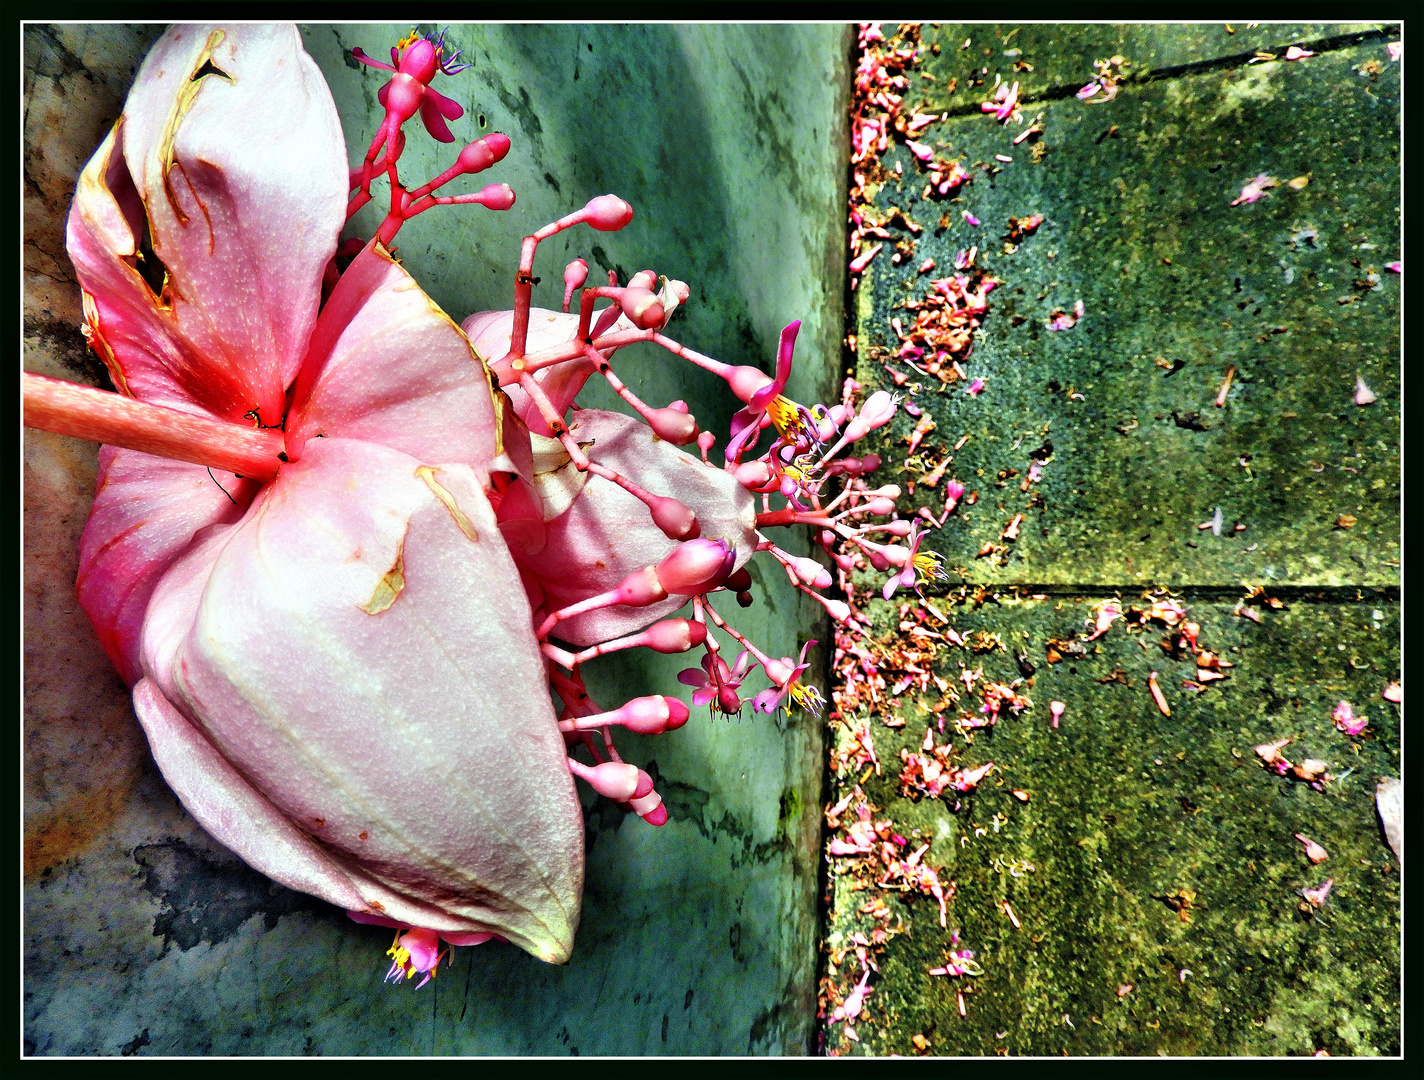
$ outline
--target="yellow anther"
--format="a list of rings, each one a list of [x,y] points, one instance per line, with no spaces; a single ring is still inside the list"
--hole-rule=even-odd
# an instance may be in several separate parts
[[[776,428],[783,439],[792,438],[801,433],[804,424],[799,406],[788,398],[778,395],[768,405],[766,410]]]
[[[406,37],[401,39],[397,45],[397,50],[404,50],[420,39],[420,35],[417,29],[413,28],[410,34]]]

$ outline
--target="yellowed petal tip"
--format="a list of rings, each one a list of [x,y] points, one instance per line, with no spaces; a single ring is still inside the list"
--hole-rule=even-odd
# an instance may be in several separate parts
[[[1308,185],[1310,181],[1309,174],[1292,179],[1287,182],[1287,186],[1297,190],[1302,189]]]

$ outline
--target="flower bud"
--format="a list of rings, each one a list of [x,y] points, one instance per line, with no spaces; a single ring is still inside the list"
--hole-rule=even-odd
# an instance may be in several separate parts
[[[772,474],[768,466],[760,460],[755,460],[738,466],[733,470],[733,475],[742,486],[754,490],[759,490],[769,482]]]
[[[624,227],[633,219],[633,209],[628,203],[614,195],[604,195],[592,199],[585,207],[585,219],[590,226],[600,231],[616,231]]]
[[[563,279],[567,290],[571,292],[582,287],[586,282],[588,275],[588,266],[585,260],[581,258],[577,258],[568,264],[564,272]]]
[[[656,526],[670,539],[681,540],[696,539],[700,534],[700,526],[694,512],[676,498],[653,496],[649,506],[652,518]]]
[[[458,164],[465,173],[477,173],[490,167],[504,158],[510,147],[510,139],[501,133],[492,133],[466,146],[458,156]]]
[[[659,579],[656,567],[649,566],[628,576],[617,588],[619,597],[617,602],[630,606],[641,607],[666,599],[667,593]]]
[[[632,797],[638,785],[640,770],[635,766],[627,763],[610,761],[601,764],[580,773],[598,793],[616,802],[625,802]]]
[[[757,391],[773,382],[771,378],[757,368],[743,365],[733,368],[730,374],[726,376],[730,388],[737,398],[745,402],[749,401]]]
[[[876,470],[882,462],[882,458],[879,454],[873,453],[864,456],[860,462],[860,467],[858,471],[862,473],[868,473]]]
[[[673,618],[656,623],[642,633],[642,643],[656,651],[667,653],[685,652],[701,644],[706,640],[707,632],[704,624],[683,618]]]
[[[684,410],[679,410],[670,406],[664,409],[654,410],[645,418],[654,432],[658,437],[678,446],[685,445],[697,437],[698,431],[696,420]]]
[[[670,593],[682,595],[697,595],[720,586],[730,572],[736,551],[723,542],[697,538],[681,544],[659,564],[656,571],[661,584]]]
[[[631,285],[623,290],[617,301],[631,322],[640,329],[657,329],[662,327],[665,321],[665,313],[661,304],[650,290],[643,287]]]
[[[514,205],[516,197],[515,193],[509,185],[504,183],[490,184],[484,188],[476,195],[472,201],[477,202],[492,210],[500,211],[507,210]]]
[[[673,723],[671,705],[674,701],[681,708],[684,722],[688,713],[686,706],[681,701],[659,695],[634,698],[617,711],[619,722],[630,730],[640,734],[659,734],[673,727],[680,726],[681,722]],[[651,779],[647,785],[651,791]]]

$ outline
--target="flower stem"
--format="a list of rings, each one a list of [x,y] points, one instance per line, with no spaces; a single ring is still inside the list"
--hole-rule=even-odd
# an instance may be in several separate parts
[[[23,384],[24,425],[155,455],[190,462],[265,481],[276,475],[286,443],[280,431],[254,428],[144,402],[117,393],[25,372]]]

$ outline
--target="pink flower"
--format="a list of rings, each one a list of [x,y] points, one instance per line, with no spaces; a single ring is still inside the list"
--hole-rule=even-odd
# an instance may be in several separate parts
[[[358,912],[382,915],[428,932],[495,932],[551,962],[567,958],[578,916],[582,874],[582,822],[534,640],[503,629],[528,623],[527,600],[484,493],[495,455],[496,421],[488,384],[462,335],[379,245],[367,247],[344,273],[318,316],[322,281],[346,215],[348,175],[339,122],[327,88],[291,26],[245,25],[220,28],[178,25],[167,31],[142,66],[121,119],[82,174],[69,223],[69,250],[85,294],[88,336],[127,395],[239,434],[264,425],[284,455],[264,480],[109,447],[101,451],[99,488],[81,546],[79,596],[115,664],[134,687],[134,704],[160,769],[188,810],[210,833],[271,879]],[[131,266],[146,223],[171,287],[157,298]],[[440,792],[440,813],[413,797],[403,762],[426,759],[437,744],[442,754],[421,782]],[[517,837],[537,824],[543,844],[536,856]],[[410,678],[409,657],[424,656],[420,678]]]
[[[418,110],[426,130],[440,142],[449,143],[455,140],[445,121],[461,119],[464,110],[458,103],[432,89],[429,85],[437,73],[454,75],[470,66],[457,63],[458,51],[447,58],[443,55],[445,30],[438,35],[421,37],[413,33],[398,46],[391,49],[391,64],[373,59],[358,47],[351,50],[352,56],[362,64],[397,73],[378,92],[378,100],[383,107],[388,107],[393,89],[398,99],[408,96],[413,104],[406,117]]]
[[[1352,707],[1348,702],[1340,700],[1334,710],[1332,716],[1336,728],[1346,734],[1353,736],[1361,734],[1369,724],[1366,716],[1356,716]]]
[[[686,669],[679,673],[677,681],[695,688],[692,698],[694,704],[700,706],[716,701],[720,710],[725,713],[732,714],[740,710],[742,703],[735,692],[747,676],[751,659],[750,653],[744,649],[738,657],[733,668],[729,670],[724,661],[710,653],[705,656],[700,669]]]
[[[805,658],[809,649],[817,643],[814,639],[803,644],[799,660],[794,662],[789,657],[765,666],[766,673],[775,685],[758,694],[754,701],[755,710],[764,713],[774,712],[788,695],[793,704],[819,716],[824,703],[818,690],[813,686],[803,685],[798,679],[810,667]]]
[[[1254,203],[1269,189],[1279,187],[1279,181],[1275,178],[1263,174],[1256,177],[1244,185],[1239,196],[1228,205],[1233,206]]]

